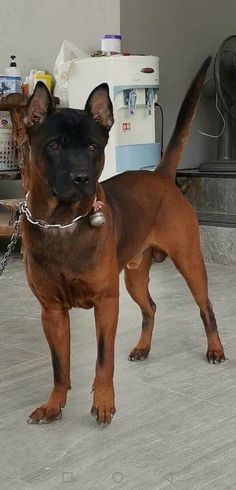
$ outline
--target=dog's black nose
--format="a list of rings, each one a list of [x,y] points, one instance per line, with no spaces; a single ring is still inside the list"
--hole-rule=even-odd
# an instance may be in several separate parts
[[[78,172],[73,172],[70,174],[71,178],[75,184],[81,185],[90,183],[89,182],[89,177],[87,173],[82,171]]]

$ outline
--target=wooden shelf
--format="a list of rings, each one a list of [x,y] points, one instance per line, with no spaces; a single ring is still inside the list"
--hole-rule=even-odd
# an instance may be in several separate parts
[[[0,180],[20,180],[21,178],[21,174],[20,170],[10,170],[6,171],[6,170],[1,171],[0,169]]]
[[[4,200],[0,200],[0,238],[3,237],[11,236],[12,235],[14,230],[13,225],[14,224],[16,211],[19,209],[19,205],[22,200],[22,199],[8,199]]]
[[[236,178],[236,171],[232,170],[233,171],[202,171],[201,172],[199,168],[193,169],[181,169],[181,168],[177,170],[177,177],[196,177],[207,178],[211,177],[212,178],[230,178],[228,179]]]
[[[0,97],[0,111],[10,111],[14,108],[19,109],[24,107],[27,103],[29,99],[29,97],[27,97],[20,93],[13,93],[3,97]],[[56,106],[60,104],[60,100],[58,97],[52,96],[52,98],[53,102]]]
[[[13,233],[13,225],[10,225],[9,223],[10,217],[9,213],[1,213],[0,216],[0,237],[10,237]]]

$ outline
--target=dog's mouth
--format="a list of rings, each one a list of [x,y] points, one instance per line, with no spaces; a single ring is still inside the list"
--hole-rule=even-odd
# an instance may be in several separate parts
[[[96,184],[95,180],[85,183],[81,184],[75,183],[68,179],[66,182],[59,178],[56,183],[53,183],[50,187],[50,191],[52,195],[56,197],[58,201],[68,203],[72,203],[84,201],[92,198],[96,192]]]
[[[80,190],[78,189],[70,189],[58,190],[54,185],[51,189],[51,194],[55,197],[56,197],[59,202],[72,203],[84,201],[89,199],[95,195],[96,190],[95,186],[92,188]]]
[[[54,177],[54,179],[50,178],[48,180],[49,188],[52,195],[56,197],[59,202],[72,203],[84,201],[90,199],[95,195],[96,191],[96,179],[90,175],[86,175],[81,172],[77,174],[65,172],[61,172],[60,174]]]

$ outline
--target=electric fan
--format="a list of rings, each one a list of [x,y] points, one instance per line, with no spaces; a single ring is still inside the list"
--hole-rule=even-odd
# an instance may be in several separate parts
[[[236,35],[232,35],[224,40],[219,48],[215,58],[214,67],[214,79],[216,95],[216,106],[223,122],[223,127],[220,132],[218,139],[217,155],[216,160],[205,162],[200,164],[200,171],[212,171],[227,172],[236,171],[236,160],[232,160],[232,121],[236,121]]]

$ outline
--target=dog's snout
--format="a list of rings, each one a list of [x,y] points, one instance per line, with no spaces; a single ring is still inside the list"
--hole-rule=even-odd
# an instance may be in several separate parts
[[[80,171],[82,172],[73,172],[70,174],[71,178],[75,184],[79,185],[88,184],[89,182],[89,178],[88,173]]]

